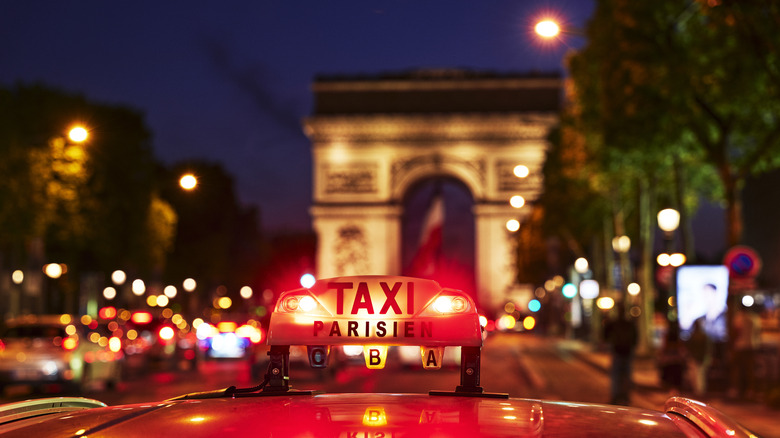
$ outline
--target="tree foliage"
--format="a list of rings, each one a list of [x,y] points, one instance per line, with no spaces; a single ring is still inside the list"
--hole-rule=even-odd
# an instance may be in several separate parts
[[[153,252],[165,247],[164,241],[172,238],[175,213],[153,195],[155,162],[150,143],[150,134],[140,113],[130,108],[90,102],[80,95],[70,94],[41,85],[19,85],[14,88],[0,91],[0,169],[3,175],[0,186],[0,251],[19,267],[32,255],[28,249],[41,241],[46,259],[34,262],[55,261],[67,263],[74,270],[109,271],[120,268],[142,271],[151,269],[160,257]],[[86,126],[90,136],[84,143],[76,144],[67,139],[67,130],[75,124]]]
[[[176,164],[169,169],[160,168],[161,195],[178,213],[178,227],[172,249],[167,259],[166,278],[172,283],[178,283],[187,277],[195,277],[209,289],[221,285],[234,292],[244,285],[252,284],[254,279],[253,271],[258,271],[256,264],[261,251],[261,241],[257,211],[253,208],[243,207],[238,201],[232,176],[219,164],[202,161],[189,161]],[[186,173],[193,173],[199,181],[195,189],[187,191],[179,187],[179,178]]]
[[[627,0],[600,0],[587,30],[588,44],[570,60],[570,65],[581,112],[578,120],[591,150],[607,171],[612,168],[646,177],[661,197],[675,198],[676,188],[683,187],[681,202],[694,203],[701,193],[727,203],[728,244],[738,244],[741,234],[741,192],[746,176],[780,167],[780,109],[777,50],[780,46],[780,36],[775,30],[780,22],[780,5],[770,0],[731,0],[638,2]]]

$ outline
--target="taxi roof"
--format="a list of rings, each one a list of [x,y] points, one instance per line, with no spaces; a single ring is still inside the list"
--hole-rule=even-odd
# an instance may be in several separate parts
[[[49,436],[120,436],[125,437],[170,435],[195,437],[206,436],[358,436],[362,437],[449,436],[492,437],[547,436],[687,436],[700,436],[692,424],[678,416],[633,408],[591,404],[576,404],[525,399],[497,399],[446,397],[410,394],[346,394],[300,395],[285,394],[271,397],[261,396],[199,400],[186,400],[97,408],[33,418],[0,425],[0,433],[9,437],[39,436],[43,431]]]

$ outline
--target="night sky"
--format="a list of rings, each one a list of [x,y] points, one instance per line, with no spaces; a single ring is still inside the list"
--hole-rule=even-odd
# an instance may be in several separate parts
[[[301,120],[311,114],[312,100],[310,85],[316,75],[350,75],[405,71],[422,68],[459,68],[500,72],[561,71],[564,53],[583,44],[580,37],[570,35],[544,44],[531,31],[538,18],[552,15],[571,29],[582,28],[593,10],[592,0],[529,0],[303,1],[146,1],[91,0],[67,1],[5,1],[0,8],[0,86],[9,87],[19,81],[29,83],[39,82],[98,102],[130,106],[143,112],[153,133],[155,156],[167,164],[193,159],[219,162],[235,177],[238,194],[243,204],[259,206],[265,232],[310,230],[311,178],[310,144],[302,132]]]

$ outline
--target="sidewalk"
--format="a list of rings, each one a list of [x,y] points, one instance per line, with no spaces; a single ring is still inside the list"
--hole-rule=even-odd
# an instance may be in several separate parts
[[[678,394],[682,396],[696,399],[712,406],[738,421],[762,437],[780,437],[780,409],[773,409],[762,403],[751,401],[731,400],[723,396],[715,396],[695,397],[689,394]],[[650,357],[639,357],[634,360],[632,374],[632,379],[635,387],[644,391],[640,399],[633,397],[633,404],[642,407],[651,409],[662,410],[664,403],[672,394],[662,387],[654,358]],[[590,344],[581,341],[560,339],[558,343],[560,348],[566,350],[584,362],[608,374],[611,362],[610,353],[595,348]]]

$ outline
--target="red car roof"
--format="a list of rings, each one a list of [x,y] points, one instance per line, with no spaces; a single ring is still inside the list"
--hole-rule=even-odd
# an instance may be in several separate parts
[[[254,436],[410,437],[431,436],[507,437],[528,436],[702,436],[691,424],[676,415],[616,406],[517,399],[399,394],[356,394],[294,395],[289,394],[175,401],[106,407],[39,416],[0,425],[0,433],[5,437],[59,436],[122,437],[176,436],[199,437],[228,436],[233,437]]]

